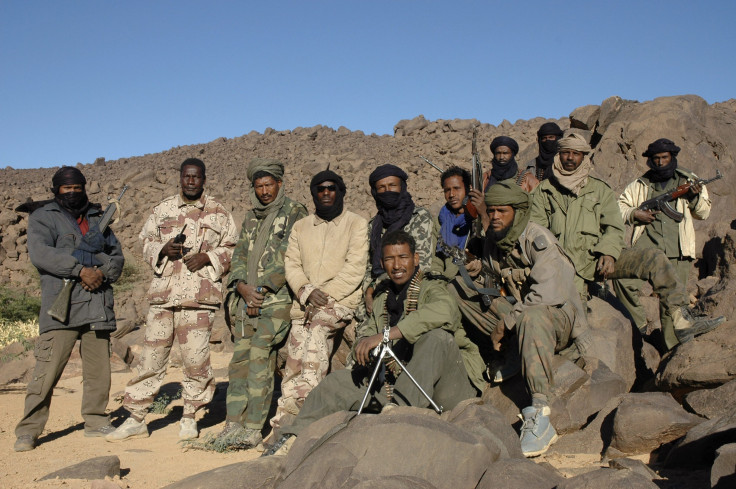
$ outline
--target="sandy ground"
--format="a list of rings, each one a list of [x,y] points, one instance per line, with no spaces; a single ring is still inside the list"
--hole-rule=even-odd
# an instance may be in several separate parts
[[[13,451],[15,426],[22,414],[25,384],[17,384],[0,386],[0,460],[0,489],[18,488],[39,489],[57,488],[74,489],[89,489],[93,482],[73,479],[38,481],[47,474],[94,457],[116,455],[120,459],[121,477],[112,482],[122,488],[159,488],[201,472],[233,463],[251,460],[261,455],[256,449],[230,453],[218,453],[184,448],[179,442],[178,433],[182,407],[182,400],[171,401],[168,414],[149,414],[147,420],[151,434],[150,438],[139,438],[119,443],[110,443],[101,438],[84,438],[83,423],[80,413],[82,389],[80,376],[60,380],[54,393],[49,421],[36,449],[29,452],[17,453]],[[227,365],[231,352],[212,352],[211,358],[217,384],[217,393],[209,408],[198,414],[200,436],[219,433],[225,423],[225,393],[227,382]],[[608,465],[596,454],[551,454],[533,459],[538,463],[548,463],[568,478]],[[127,415],[121,407],[122,391],[133,372],[113,372],[109,409],[114,424],[119,425]],[[657,481],[660,488],[709,488],[707,472],[678,471],[667,481]],[[161,392],[173,397],[180,387],[181,371],[179,367],[170,367]],[[633,457],[647,463],[649,455]]]
[[[49,421],[36,449],[29,452],[17,453],[13,451],[15,425],[22,415],[25,384],[0,386],[0,487],[5,488],[89,488],[92,482],[74,479],[38,481],[44,476],[54,471],[94,457],[114,455],[119,456],[122,479],[114,481],[122,488],[158,488],[200,472],[232,463],[254,459],[261,454],[255,450],[251,450],[224,454],[197,450],[186,450],[179,444],[178,433],[182,407],[181,400],[171,402],[169,414],[150,414],[147,418],[151,434],[150,438],[139,438],[120,443],[110,443],[101,438],[88,438],[84,436],[83,423],[80,412],[82,391],[81,376],[59,381],[54,393]],[[213,353],[212,358],[218,389],[212,409],[198,416],[201,436],[211,432],[218,433],[224,425],[224,403],[229,353]],[[180,368],[169,368],[162,391],[172,396],[179,390]],[[132,372],[112,373],[112,397],[122,392]],[[118,400],[111,400],[109,406],[114,424],[119,424],[126,415]]]

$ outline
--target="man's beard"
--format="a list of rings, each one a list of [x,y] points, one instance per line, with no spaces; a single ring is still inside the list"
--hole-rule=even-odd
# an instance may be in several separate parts
[[[494,241],[497,242],[501,240],[506,237],[511,228],[511,226],[509,226],[499,231],[492,231],[490,234]]]

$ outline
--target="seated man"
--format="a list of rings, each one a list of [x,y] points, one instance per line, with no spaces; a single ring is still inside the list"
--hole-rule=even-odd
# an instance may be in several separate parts
[[[392,348],[422,388],[439,405],[450,410],[461,401],[477,395],[463,365],[463,358],[452,335],[459,333],[459,313],[453,299],[448,295],[444,282],[425,278],[419,267],[419,256],[416,252],[414,239],[406,232],[400,230],[386,234],[382,240],[382,265],[390,280],[384,282],[376,289],[373,313],[359,328],[353,352],[354,360],[358,363],[351,369],[339,370],[328,375],[309,395],[293,424],[281,428],[279,440],[263,455],[285,454],[300,431],[313,422],[333,413],[345,410],[358,410],[373,372],[371,353],[382,341],[385,322],[390,326],[389,338],[393,343]],[[428,407],[430,403],[408,376],[402,374],[401,366],[388,362],[384,378],[385,390],[377,377],[365,406],[368,411],[377,412],[389,405]]]
[[[687,306],[687,296],[684,285],[678,278],[676,271],[661,251],[654,248],[638,248],[623,249],[624,224],[619,211],[614,193],[606,183],[589,175],[592,165],[589,154],[592,150],[584,138],[576,134],[570,134],[559,141],[559,154],[555,157],[552,176],[539,185],[532,197],[531,220],[549,229],[572,260],[576,269],[575,282],[583,302],[587,301],[589,284],[597,280],[632,278],[649,280],[660,297],[663,308],[661,319],[667,350],[677,345],[677,340],[703,333],[717,325],[714,321],[691,321],[686,318],[687,312],[683,313],[683,307]]]
[[[522,412],[524,423],[521,430],[521,448],[526,457],[543,454],[558,437],[550,421],[548,398],[554,380],[552,363],[554,354],[565,350],[565,356],[573,360],[586,353],[590,338],[585,312],[574,284],[575,268],[553,235],[544,227],[529,221],[530,196],[511,180],[497,183],[484,199],[491,224],[488,230],[482,258],[486,290],[492,290],[502,284],[508,289],[509,296],[496,295],[485,312],[486,325],[483,331],[489,332],[494,349],[499,351],[504,337],[515,331],[518,335],[518,341],[522,370],[532,402]]]

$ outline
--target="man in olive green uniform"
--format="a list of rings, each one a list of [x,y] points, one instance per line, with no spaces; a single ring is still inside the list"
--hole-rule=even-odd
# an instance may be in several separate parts
[[[292,425],[281,428],[281,436],[276,443],[266,454],[284,454],[296,436],[309,424],[330,414],[343,410],[359,410],[373,370],[371,353],[382,341],[386,326],[393,351],[404,361],[409,360],[405,367],[435,403],[450,410],[461,401],[477,395],[464,368],[462,355],[453,336],[459,328],[459,313],[453,299],[448,294],[444,282],[425,278],[418,267],[420,259],[415,247],[414,239],[404,231],[386,233],[382,241],[382,265],[390,280],[382,283],[376,290],[373,314],[358,329],[353,355],[357,364],[353,368],[336,371],[327,376],[310,394]],[[385,382],[393,387],[385,390],[379,381],[373,384],[365,409],[375,412],[397,405],[423,407],[428,407],[430,403],[408,376],[394,364],[386,367]]]
[[[251,182],[250,198],[253,208],[246,213],[239,240],[234,251],[228,288],[230,292],[228,303],[231,331],[235,346],[229,369],[226,425],[215,442],[222,447],[246,449],[254,447],[262,440],[261,431],[266,421],[273,395],[275,366],[278,346],[284,342],[289,331],[292,296],[285,278],[284,258],[293,225],[308,214],[305,206],[286,197],[283,184],[284,164],[279,160],[256,158],[250,162],[246,175]]]
[[[559,153],[554,160],[552,177],[542,182],[533,195],[531,220],[550,229],[573,262],[576,269],[575,282],[584,304],[588,299],[588,284],[597,280],[625,278],[648,279],[661,298],[664,312],[661,318],[666,338],[676,326],[684,331],[692,324],[682,316],[681,308],[688,303],[683,283],[679,282],[674,268],[669,264],[665,256],[654,249],[647,250],[643,248],[623,249],[624,224],[617,206],[615,195],[606,183],[589,175],[592,165],[589,154],[592,150],[585,139],[573,133],[559,140]],[[668,342],[667,349],[675,346]]]

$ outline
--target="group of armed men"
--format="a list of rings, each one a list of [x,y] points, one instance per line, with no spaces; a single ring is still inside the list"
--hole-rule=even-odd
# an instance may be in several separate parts
[[[15,451],[33,450],[48,418],[51,396],[77,340],[82,340],[84,434],[114,442],[150,435],[144,420],[163,382],[174,337],[179,341],[183,372],[183,408],[179,437],[186,440],[199,437],[195,413],[212,400],[215,388],[208,347],[215,311],[223,304],[235,349],[229,365],[225,426],[215,438],[222,448],[243,449],[265,446],[264,454],[285,453],[302,430],[314,421],[341,410],[380,412],[403,406],[454,408],[460,401],[480,395],[490,382],[501,382],[521,372],[529,392],[529,405],[522,410],[521,447],[526,456],[542,455],[557,438],[549,408],[554,354],[582,363],[594,344],[588,324],[590,289],[597,283],[612,278],[616,294],[645,338],[664,352],[716,327],[722,320],[692,315],[685,287],[695,254],[693,219],[707,219],[712,205],[703,181],[677,164],[678,147],[668,139],[654,140],[643,154],[650,169],[616,197],[608,184],[590,175],[592,149],[584,138],[573,132],[565,135],[556,123],[544,123],[538,131],[539,155],[526,166],[517,164],[518,143],[505,135],[491,141],[492,165],[479,188],[473,188],[469,171],[451,166],[439,178],[446,202],[436,218],[414,202],[407,188],[408,174],[388,163],[373,170],[368,181],[378,211],[369,222],[344,207],[346,187],[342,177],[329,169],[315,174],[310,183],[315,212],[287,197],[282,161],[254,158],[247,168],[250,203],[239,236],[233,218],[223,205],[204,192],[207,171],[202,160],[189,158],[180,165],[180,191],[154,207],[140,234],[145,259],[153,270],[143,348],[135,376],[127,383],[123,404],[130,416],[116,429],[106,412],[110,386],[110,337],[116,329],[111,285],[119,278],[124,263],[121,246],[110,229],[100,230],[101,207],[88,202],[83,174],[77,168],[63,167],[52,177],[54,200],[31,213],[28,226],[29,256],[41,275],[42,303],[35,369],[27,390],[24,415],[16,429]],[[647,319],[638,297],[643,280],[649,281],[660,300],[661,336],[647,335]],[[346,368],[329,373],[335,338],[353,320],[357,336]],[[74,282],[68,318],[63,322],[46,314],[66,279]],[[640,204],[685,184],[690,188],[671,202],[668,213],[640,209]],[[286,342],[288,353],[275,415],[269,420],[278,350]],[[378,348],[389,346],[399,361],[376,362]],[[632,245],[624,249],[625,223],[633,226]],[[268,420],[272,429],[268,440],[261,439]]]

